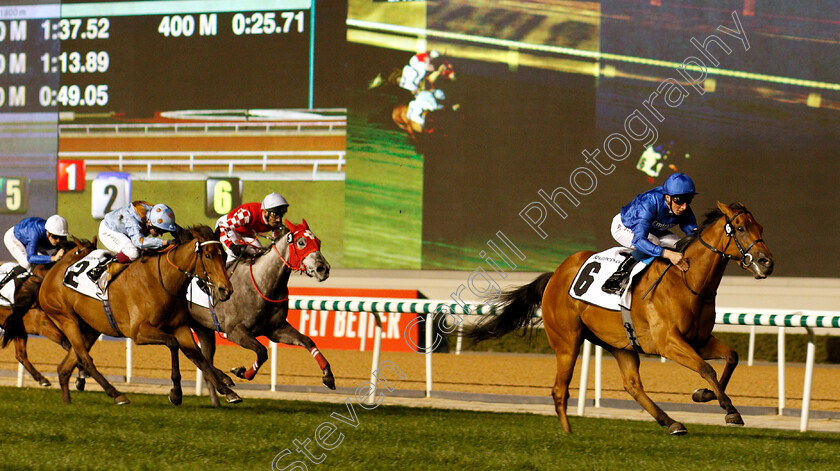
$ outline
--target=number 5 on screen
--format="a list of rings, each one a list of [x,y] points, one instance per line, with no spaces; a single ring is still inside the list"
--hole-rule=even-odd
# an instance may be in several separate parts
[[[96,219],[103,219],[106,214],[114,210],[128,205],[131,201],[131,183],[129,174],[117,172],[110,172],[108,173],[101,173],[93,181],[91,185],[91,203],[92,217]]]
[[[0,177],[0,214],[7,214],[11,213],[20,214],[25,214],[28,210],[28,179],[25,177]]]

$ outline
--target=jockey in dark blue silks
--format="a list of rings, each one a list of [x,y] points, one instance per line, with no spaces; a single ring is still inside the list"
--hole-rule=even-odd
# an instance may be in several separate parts
[[[637,260],[649,265],[656,257],[664,257],[679,269],[686,272],[688,264],[680,252],[673,250],[679,237],[668,230],[677,225],[687,234],[692,233],[697,227],[696,217],[690,207],[693,198],[696,193],[693,181],[686,174],[676,173],[668,177],[662,186],[638,195],[614,217],[611,228],[612,235],[618,243],[625,247],[634,249],[631,255],[620,265],[618,270],[605,282],[602,288],[607,293],[619,294],[626,288],[630,273]]]
[[[62,258],[64,251],[60,249],[56,252],[55,247],[69,235],[67,222],[61,215],[54,215],[45,220],[38,217],[32,217],[26,218],[8,230],[4,236],[4,242],[9,252],[22,268],[10,271],[0,282],[0,287],[9,280],[18,274],[30,269],[31,265],[38,264],[50,264]]]

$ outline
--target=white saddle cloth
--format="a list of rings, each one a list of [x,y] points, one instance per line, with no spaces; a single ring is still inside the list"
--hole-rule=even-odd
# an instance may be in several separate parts
[[[602,290],[603,283],[617,270],[619,266],[629,254],[630,250],[624,247],[614,247],[589,257],[578,272],[571,286],[569,293],[572,298],[586,302],[610,310],[619,311],[621,305],[629,309],[631,305],[631,290],[627,289],[620,295],[607,293]],[[637,263],[632,269],[628,286],[632,286],[632,281],[648,266],[642,263]]]
[[[193,278],[187,288],[186,297],[187,301],[208,309],[210,308],[210,295],[201,289],[198,284],[198,278]]]
[[[15,285],[14,280],[9,280],[0,290],[0,306],[9,307],[14,301]],[[9,262],[4,264],[0,265],[0,279],[2,279],[14,268],[19,265],[13,262]]]
[[[99,300],[104,299],[102,293],[97,284],[89,279],[86,273],[99,264],[100,260],[108,253],[107,250],[97,249],[78,261],[68,267],[65,272],[63,282],[64,285],[82,294]]]

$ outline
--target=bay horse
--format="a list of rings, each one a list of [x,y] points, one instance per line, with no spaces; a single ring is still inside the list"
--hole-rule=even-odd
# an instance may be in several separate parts
[[[81,294],[64,285],[66,278],[77,273],[66,272],[69,266],[81,259],[81,255],[64,256],[46,275],[38,298],[42,309],[68,339],[73,349],[57,367],[63,403],[70,403],[68,381],[77,360],[117,404],[126,404],[130,401],[108,382],[96,368],[89,353],[90,346],[100,333],[117,337],[130,337],[137,345],[156,344],[166,345],[171,351],[173,387],[168,397],[173,404],[180,405],[182,398],[178,353],[178,348],[202,370],[217,390],[226,396],[230,403],[242,400],[230,388],[233,383],[228,377],[208,364],[196,345],[188,324],[189,317],[185,297],[187,283],[193,277],[199,277],[212,288],[213,295],[222,301],[228,299],[233,289],[224,268],[225,256],[219,241],[213,240],[212,230],[206,226],[196,226],[180,232],[177,236],[176,245],[161,253],[145,257],[133,262],[108,286],[108,297],[113,318],[109,320],[101,301]],[[21,332],[16,330],[5,335],[19,336]]]
[[[631,314],[638,343],[645,354],[657,354],[697,372],[712,389],[698,389],[691,397],[696,402],[706,402],[717,399],[726,413],[725,422],[729,425],[743,425],[743,420],[724,391],[738,362],[737,353],[712,335],[715,319],[715,297],[728,261],[734,260],[757,279],[764,279],[772,273],[774,266],[773,257],[762,238],[763,228],[742,204],[726,205],[718,202],[695,233],[680,240],[677,247],[691,263],[688,271],[669,270],[670,262],[658,257],[632,286]],[[569,387],[577,357],[584,339],[604,348],[614,356],[621,371],[625,389],[660,425],[668,427],[671,434],[680,435],[687,432],[684,426],[670,417],[649,398],[643,388],[639,373],[640,360],[627,335],[621,314],[569,297],[571,285],[582,265],[594,252],[586,251],[572,254],[552,273],[545,273],[529,284],[503,293],[499,315],[476,327],[470,334],[476,340],[498,337],[530,323],[535,311],[542,305],[542,318],[549,343],[556,352],[557,372],[552,394],[559,419],[565,432],[572,432],[566,413]],[[707,359],[725,359],[726,363],[719,380]]]
[[[13,339],[3,336],[2,347],[6,347],[9,342],[14,342],[16,360],[22,364],[26,370],[41,387],[51,387],[50,381],[41,374],[29,360],[27,352],[27,345],[28,335],[40,335],[54,342],[69,351],[70,345],[65,336],[40,308],[37,302],[38,293],[44,277],[53,265],[36,264],[31,266],[29,276],[22,278],[15,278],[9,281],[15,283],[14,306],[0,306],[0,324],[4,324],[4,330],[10,329],[24,329],[25,335]],[[59,248],[65,250],[65,253],[87,254],[96,248],[96,237],[91,241],[73,238],[59,242]],[[14,323],[18,319],[22,320],[23,325],[17,327],[5,326],[6,320],[11,317],[15,306],[30,306],[22,316],[16,316],[12,318]],[[84,379],[81,372],[76,384],[77,389],[84,389]]]
[[[267,350],[255,337],[264,336],[277,343],[301,346],[311,353],[321,368],[323,385],[335,390],[335,381],[330,365],[310,338],[291,325],[287,320],[289,302],[287,285],[292,272],[297,271],[322,281],[329,277],[330,266],[320,251],[320,240],[313,234],[304,218],[301,224],[295,225],[286,220],[285,224],[289,232],[277,238],[264,252],[249,263],[246,267],[244,263],[233,264],[227,269],[234,290],[230,300],[214,305],[214,314],[210,309],[191,303],[189,309],[192,320],[191,325],[199,338],[201,350],[211,365],[215,354],[215,342],[214,331],[223,332],[230,341],[255,352],[257,357],[255,363],[248,369],[242,366],[230,370],[237,376],[251,381],[268,358]],[[218,407],[218,397],[210,387],[210,398],[213,405]]]

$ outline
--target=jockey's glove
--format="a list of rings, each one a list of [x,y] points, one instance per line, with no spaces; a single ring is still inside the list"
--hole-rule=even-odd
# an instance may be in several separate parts
[[[242,255],[245,251],[245,247],[246,246],[242,245],[235,244],[230,247],[231,252],[237,257],[241,257]]]

